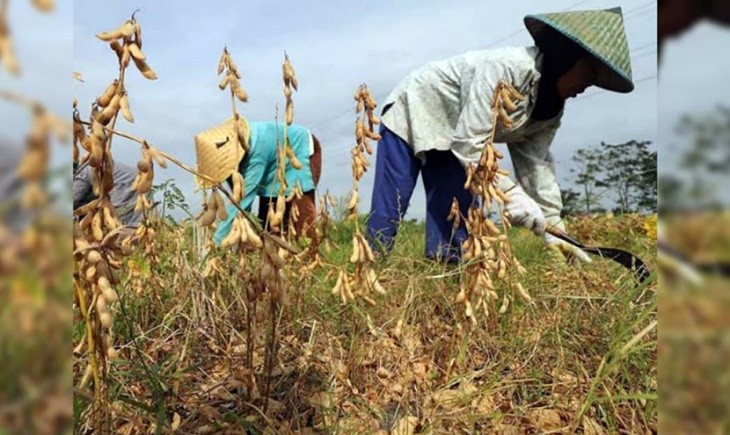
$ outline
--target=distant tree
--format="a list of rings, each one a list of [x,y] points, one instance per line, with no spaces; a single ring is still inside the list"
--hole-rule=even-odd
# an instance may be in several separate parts
[[[659,213],[663,213],[682,208],[686,208],[686,203],[687,196],[684,191],[685,187],[683,180],[673,175],[662,175],[658,182],[659,204]]]
[[[573,215],[580,211],[582,207],[581,200],[581,196],[580,192],[574,190],[569,188],[561,189],[561,195],[563,207],[561,213],[561,217]]]
[[[662,166],[669,169],[670,173],[662,174],[659,185],[660,210],[666,212],[687,209],[699,209],[718,208],[723,203],[727,203],[728,196],[723,189],[728,183],[727,171],[730,170],[730,108],[719,107],[707,113],[683,117],[676,129],[677,136],[683,139],[681,145],[673,144],[675,149],[671,151],[680,156],[675,162],[671,162],[672,166]]]
[[[649,149],[651,142],[634,140],[621,144],[607,144],[602,141],[601,145],[578,149],[571,159],[574,164],[570,171],[574,176],[572,181],[578,190],[566,189],[562,192],[564,214],[574,214],[581,209],[587,213],[600,213],[605,211],[605,204],[617,213],[621,213],[657,210],[657,152]]]
[[[602,143],[601,164],[601,174],[596,186],[607,188],[612,195],[615,202],[615,212],[624,213],[656,210],[656,173],[657,169],[656,162],[656,153],[649,150],[650,141],[644,141],[640,142],[633,140],[622,144],[608,144]]]
[[[583,205],[586,213],[591,213],[599,203],[599,197],[595,193],[597,186],[598,179],[601,169],[601,149],[594,147],[578,149],[571,159],[575,165],[570,171],[575,176],[574,183],[579,187],[581,191],[578,195],[582,195],[580,201]]]
[[[657,151],[646,153],[642,158],[641,164],[642,168],[641,173],[642,180],[638,205],[640,210],[648,210],[654,212],[658,211],[658,158]]]

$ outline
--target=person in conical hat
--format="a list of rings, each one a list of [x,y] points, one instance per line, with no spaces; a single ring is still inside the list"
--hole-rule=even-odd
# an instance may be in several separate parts
[[[231,118],[223,123],[199,133],[195,137],[197,160],[197,171],[210,180],[196,177],[196,182],[200,188],[209,188],[225,181],[232,189],[232,176],[237,171],[243,176],[245,193],[239,206],[250,213],[255,198],[259,196],[259,205],[258,216],[265,227],[267,223],[268,203],[276,200],[280,185],[276,176],[277,164],[277,143],[283,143],[284,133],[284,123],[258,122],[240,118],[238,124],[243,141],[237,141],[234,120]],[[301,166],[298,170],[288,161],[285,169],[286,189],[285,193],[288,197],[298,183],[303,193],[302,199],[293,199],[287,206],[284,222],[287,222],[290,209],[295,203],[299,211],[299,218],[295,225],[296,234],[312,236],[316,217],[315,190],[321,175],[322,150],[319,141],[310,130],[302,126],[294,124],[286,126],[286,132],[291,146]],[[227,219],[219,223],[213,237],[214,243],[218,246],[230,231],[233,220],[238,211],[234,205],[229,204],[227,210]]]
[[[680,37],[690,31],[697,25],[707,21],[722,26],[727,30],[730,25],[730,4],[725,0],[658,0],[658,9],[657,32],[659,48],[659,58],[661,62],[664,43],[668,41]],[[657,226],[657,264],[663,277],[667,277],[665,282],[673,283],[676,279],[700,288],[705,282],[698,266],[690,263],[685,259],[691,257],[672,245],[672,240],[663,229],[665,225],[664,219],[670,213],[661,213]],[[721,75],[727,72],[720,70],[715,70],[707,73]],[[708,51],[701,53],[707,56],[716,56],[715,52]],[[719,263],[715,265],[715,270],[722,270],[722,265]],[[676,221],[675,225],[681,225],[683,221]],[[701,209],[693,212],[702,213]]]
[[[495,143],[507,143],[515,171],[516,182],[507,177],[500,177],[500,186],[510,199],[506,208],[512,224],[526,227],[545,239],[547,245],[571,257],[591,261],[586,253],[545,233],[547,226],[565,229],[561,220],[562,200],[550,148],[561,121],[566,100],[575,97],[593,85],[625,94],[633,90],[629,50],[620,8],[527,15],[523,21],[535,42],[534,46],[471,51],[439,61],[431,62],[412,72],[400,82],[383,103],[382,120],[377,151],[374,189],[368,226],[368,237],[373,248],[382,253],[390,252],[399,223],[406,211],[419,175],[423,178],[427,202],[426,231],[426,254],[428,258],[451,262],[460,261],[462,243],[468,238],[465,224],[453,233],[452,223],[447,221],[453,198],[457,198],[462,214],[466,214],[473,197],[464,187],[468,165],[477,163],[493,128],[491,102],[494,90],[500,80],[508,81],[524,98],[510,115],[514,122],[512,128],[496,127]]]

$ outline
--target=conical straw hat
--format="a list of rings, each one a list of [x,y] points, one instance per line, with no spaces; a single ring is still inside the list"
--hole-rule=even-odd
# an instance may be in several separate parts
[[[617,7],[611,9],[578,11],[529,15],[524,18],[525,25],[535,41],[539,44],[541,38],[545,34],[541,31],[547,26],[551,27],[580,46],[602,63],[605,67],[598,77],[595,84],[600,87],[605,89],[623,93],[631,92],[634,88],[629,50],[621,8]]]
[[[201,188],[209,188],[224,181],[236,171],[248,148],[249,126],[247,121],[241,117],[238,122],[239,132],[244,143],[240,143],[237,137],[234,119],[230,118],[225,122],[198,133],[194,138],[195,142],[197,162],[197,172],[211,180],[195,177],[196,184]]]

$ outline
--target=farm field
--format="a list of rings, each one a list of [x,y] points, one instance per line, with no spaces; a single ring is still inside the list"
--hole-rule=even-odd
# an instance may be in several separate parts
[[[158,263],[152,266],[143,254],[132,255],[120,272],[119,301],[111,328],[119,357],[110,363],[108,396],[113,433],[154,433],[156,427],[186,433],[438,433],[538,433],[568,431],[573,424],[586,433],[651,433],[657,426],[656,330],[641,333],[658,316],[655,280],[638,287],[624,269],[612,262],[597,259],[590,265],[578,269],[559,264],[538,239],[525,231],[511,230],[510,238],[515,254],[527,270],[521,281],[533,297],[534,306],[516,300],[504,314],[492,313],[472,325],[454,302],[459,286],[459,269],[423,260],[423,224],[405,223],[393,254],[374,267],[387,294],[374,296],[374,307],[360,300],[344,304],[331,291],[338,276],[326,267],[309,273],[293,258],[285,268],[291,284],[276,329],[276,358],[269,369],[266,362],[272,324],[268,304],[258,303],[251,318],[247,317],[246,282],[238,278],[237,261],[229,254],[218,255],[216,270],[206,270],[209,261],[197,257],[190,226],[162,227],[157,233]],[[643,216],[581,218],[568,224],[575,236],[586,243],[633,250],[653,267],[653,239],[646,234]],[[324,263],[347,268],[354,224],[343,222],[330,229],[332,248]],[[92,396],[75,395],[76,430],[91,420]],[[85,359],[75,359],[74,386],[83,375]],[[248,356],[245,337],[250,320],[254,353]],[[83,323],[76,320],[75,343],[83,338]],[[252,275],[259,266],[255,258],[248,264]],[[263,395],[269,383],[268,408]]]
[[[707,78],[687,82],[679,67],[704,65],[691,56],[714,52],[698,29],[698,44],[665,51],[659,89],[655,20],[659,5],[641,0],[622,0],[635,90],[627,96],[593,88],[570,103],[552,149],[559,170],[567,233],[586,245],[625,249],[645,261],[652,275],[641,285],[619,264],[592,255],[593,263],[570,265],[526,229],[505,228],[504,197],[494,178],[515,166],[503,145],[489,137],[479,163],[468,168],[466,188],[479,199],[461,216],[452,205],[449,223],[466,223],[470,233],[462,265],[444,265],[424,259],[425,224],[415,219],[424,207],[419,185],[390,256],[374,255],[364,236],[373,187],[379,126],[386,95],[410,68],[466,50],[531,45],[534,41],[520,19],[526,14],[605,7],[600,2],[551,0],[538,7],[525,1],[497,7],[488,2],[402,2],[390,4],[257,2],[235,7],[157,2],[146,4],[0,0],[0,111],[6,121],[0,142],[4,162],[0,193],[0,434],[551,434],[701,434],[730,433],[730,293],[727,279],[707,272],[697,284],[667,264],[679,264],[657,255],[657,208],[665,242],[694,263],[728,269],[730,213],[722,211],[728,110],[709,106],[722,95]],[[303,240],[276,234],[297,224],[283,212],[303,193],[300,186],[285,194],[284,169],[297,165],[295,153],[277,136],[277,179],[283,187],[267,217],[276,221],[272,234],[249,214],[229,208],[245,195],[244,173],[199,193],[202,176],[193,133],[228,118],[237,119],[231,140],[248,152],[242,121],[275,121],[307,127],[322,140],[324,170],[317,188],[316,238]],[[144,214],[141,227],[126,229],[111,200],[117,162],[132,165],[136,211]],[[509,127],[514,106],[524,97],[508,81],[500,80],[491,99],[492,126]],[[70,212],[70,154],[76,164],[90,170],[95,200]],[[212,234],[229,213],[236,216],[223,248],[211,246]],[[72,65],[73,92],[62,86]],[[665,168],[656,151],[677,161]],[[706,40],[721,45],[722,38],[709,32]],[[655,106],[658,92],[665,104]]]
[[[88,122],[78,102],[74,102],[74,161],[91,167],[95,200],[74,209],[74,419],[77,433],[438,433],[653,432],[657,425],[656,334],[657,302],[654,279],[637,286],[630,272],[601,259],[586,267],[571,266],[547,251],[541,239],[506,225],[502,204],[509,199],[497,184],[502,155],[494,146],[494,133],[486,140],[480,160],[468,167],[465,186],[476,199],[464,213],[454,204],[448,220],[469,230],[460,267],[424,261],[423,224],[405,222],[390,256],[375,256],[363,235],[366,217],[359,214],[361,177],[369,170],[379,119],[374,113],[378,103],[365,83],[354,92],[355,122],[351,192],[339,201],[320,191],[316,230],[303,239],[294,235],[299,185],[287,186],[289,168],[301,165],[286,139],[277,138],[276,159],[277,201],[269,206],[267,229],[240,208],[247,188],[241,175],[234,175],[228,188],[141,137],[124,133],[123,122],[134,123],[133,90],[126,85],[131,73],[155,82],[154,60],[143,54],[141,24],[133,16],[118,27],[95,36],[109,46],[108,56],[118,61],[119,71],[94,100]],[[569,232],[587,245],[610,246],[636,252],[652,266],[652,221],[635,213],[619,217],[596,215],[572,220]],[[133,229],[123,227],[109,197],[114,186],[112,141],[136,141],[141,153],[131,190],[137,193],[134,210],[143,214],[142,224]],[[163,218],[166,206],[187,201],[172,189],[163,191],[162,213],[155,197],[156,175],[171,164],[183,169],[206,187],[202,211],[188,220],[175,222]],[[217,68],[223,100],[232,110],[225,141],[247,150],[248,140],[237,104],[249,101],[241,74],[230,52],[224,47]],[[510,114],[524,97],[507,81],[500,80],[491,99],[492,125],[512,125]],[[285,101],[283,137],[295,118],[294,101],[298,86],[296,71],[285,53],[282,68]],[[227,221],[232,226],[219,247],[212,244],[210,231]]]

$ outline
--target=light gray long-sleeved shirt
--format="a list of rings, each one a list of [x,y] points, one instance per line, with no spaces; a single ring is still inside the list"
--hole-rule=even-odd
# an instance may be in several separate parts
[[[509,82],[525,99],[517,103],[517,110],[509,115],[514,121],[513,127],[507,130],[500,124],[495,132],[495,143],[507,143],[513,164],[517,183],[540,205],[549,225],[559,224],[562,200],[555,172],[555,166],[549,149],[560,123],[563,113],[548,121],[531,121],[530,116],[535,106],[540,78],[540,68],[543,56],[536,47],[518,47],[471,51],[439,61],[431,62],[409,74],[384,101],[383,107],[394,104],[382,117],[383,124],[413,147],[416,156],[423,159],[427,150],[451,150],[465,168],[471,163],[478,163],[483,147],[493,128],[491,103],[494,90],[501,79]]]
[[[137,192],[131,189],[132,184],[136,176],[137,172],[136,168],[117,161],[114,164],[113,176],[114,180],[114,185],[109,194],[110,199],[123,225],[131,227],[136,227],[141,223],[143,214],[134,211],[137,199]],[[97,197],[93,194],[92,175],[92,167],[86,166],[78,175],[74,174],[73,191],[73,205],[74,209],[89,203]]]

